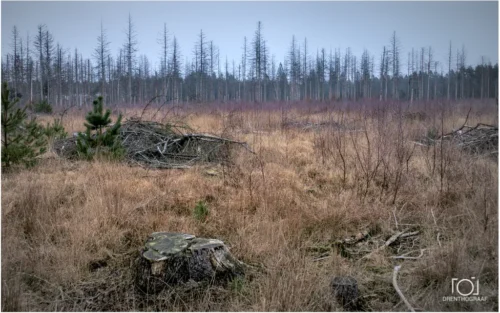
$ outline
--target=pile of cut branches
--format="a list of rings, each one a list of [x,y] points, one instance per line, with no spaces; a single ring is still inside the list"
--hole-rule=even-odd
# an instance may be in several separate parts
[[[442,136],[440,140],[450,140],[466,151],[473,153],[498,155],[498,128],[499,127],[482,123],[478,123],[475,127],[465,125],[453,132]]]
[[[479,123],[473,127],[465,125],[456,130],[441,136],[435,139],[427,137],[425,137],[413,143],[423,146],[432,146],[437,144],[442,141],[447,141],[452,143],[464,150],[472,154],[477,154],[490,155],[494,157],[498,156],[498,127],[482,123]]]
[[[153,168],[188,168],[197,163],[220,163],[229,160],[230,150],[233,146],[241,146],[251,151],[246,143],[212,135],[195,133],[189,126],[169,123],[163,124],[151,121],[143,121],[139,119],[130,119],[121,126],[119,133],[119,137],[125,152],[125,160],[130,163]],[[68,158],[75,158],[79,155],[76,150],[76,138],[68,138],[54,143],[54,150],[59,155]]]
[[[451,132],[435,138],[424,137],[422,140],[417,140],[416,144],[424,146],[431,146],[443,141],[448,141],[456,145],[466,151],[473,154],[483,154],[490,155],[494,157],[498,157],[498,126],[491,125],[483,123],[479,123],[474,127],[466,125],[471,110],[468,111],[464,124],[461,127]]]
[[[313,261],[321,261],[330,258],[333,251],[343,257],[355,260],[362,260],[371,258],[375,254],[380,253],[387,250],[389,259],[419,259],[427,249],[422,249],[420,240],[421,230],[415,228],[407,228],[401,231],[396,231],[391,234],[374,233],[367,230],[360,232],[352,236],[331,241],[324,245],[309,247],[306,249],[313,254]]]

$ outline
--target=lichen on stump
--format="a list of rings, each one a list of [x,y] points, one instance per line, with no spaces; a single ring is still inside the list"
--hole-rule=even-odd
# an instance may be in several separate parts
[[[151,235],[146,242],[140,256],[136,262],[136,285],[142,290],[148,293],[155,293],[160,291],[168,285],[173,285],[191,280],[198,281],[208,280],[215,283],[222,282],[244,273],[244,264],[233,257],[222,241],[214,239],[197,238],[193,235],[179,233],[157,232]]]

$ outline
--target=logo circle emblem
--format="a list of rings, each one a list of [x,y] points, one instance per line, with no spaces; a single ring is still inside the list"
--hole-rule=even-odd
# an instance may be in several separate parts
[[[474,292],[474,284],[471,280],[467,279],[463,279],[457,282],[456,289],[459,294],[464,297],[466,297],[470,295]],[[470,292],[468,293],[462,293],[460,290],[460,284],[465,281],[469,283],[471,287]]]

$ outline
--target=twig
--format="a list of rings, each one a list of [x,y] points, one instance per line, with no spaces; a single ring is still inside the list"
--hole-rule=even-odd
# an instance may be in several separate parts
[[[392,283],[393,281],[393,285],[396,291],[407,307],[411,312],[415,312],[414,308],[411,305],[405,297],[402,292],[398,286],[397,281],[397,275],[401,267],[401,265],[398,265],[394,267],[393,278]]]
[[[431,207],[431,212],[435,226],[439,226],[437,224],[436,218],[434,214],[433,210]]]
[[[423,255],[423,254],[426,249],[420,249],[420,255],[415,257],[409,257],[408,255],[414,252],[419,251],[417,250],[412,251],[402,254],[404,255],[398,256],[392,256],[389,258],[396,259],[420,259]]]
[[[141,113],[139,120],[142,120],[142,118],[147,109],[152,102],[156,99],[163,96],[163,94],[159,94],[161,95],[156,95],[152,98],[150,100],[145,106],[143,109],[143,111]]]
[[[60,120],[62,124],[62,122],[64,117],[67,112],[72,108],[76,106],[76,104],[74,104],[64,108],[59,114],[60,116]]]
[[[415,141],[409,141],[415,145],[426,147],[430,146],[429,145],[419,142]],[[429,140],[433,141],[435,141],[429,138],[426,138]]]
[[[327,259],[331,256],[329,255],[326,256],[317,258],[316,258],[311,261],[315,262],[322,261],[322,260]]]
[[[419,231],[415,231],[413,232],[405,233],[400,235],[399,238],[404,238],[418,235],[421,232]]]
[[[466,127],[466,124],[470,113],[472,108],[470,107],[468,112],[466,116],[465,122],[464,123],[461,127],[456,130],[442,136],[441,137],[440,139],[442,139],[442,138],[453,134],[456,133],[461,130],[465,127]]]
[[[409,230],[408,228],[404,230],[395,234],[388,239],[384,244],[385,245],[381,247],[386,247],[390,245],[395,242],[395,241]]]
[[[414,232],[407,233],[408,229],[410,228],[406,228],[405,230],[398,232],[392,236],[381,246],[377,248],[368,254],[362,257],[360,260],[367,258],[368,258],[373,254],[377,252],[385,249],[399,239],[399,238],[413,236],[419,233],[418,231]]]
[[[396,207],[395,206],[393,212],[392,212],[394,217],[396,228],[397,229],[399,229],[398,221],[396,215]]]

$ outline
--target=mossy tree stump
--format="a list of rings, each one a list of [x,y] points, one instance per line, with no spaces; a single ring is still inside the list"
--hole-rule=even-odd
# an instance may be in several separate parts
[[[136,285],[146,293],[155,293],[160,291],[168,285],[173,285],[191,280],[197,281],[208,280],[215,283],[229,280],[244,273],[244,264],[233,257],[222,241],[214,239],[197,238],[193,235],[178,233],[158,232],[152,234],[146,242],[140,256],[136,262]]]

